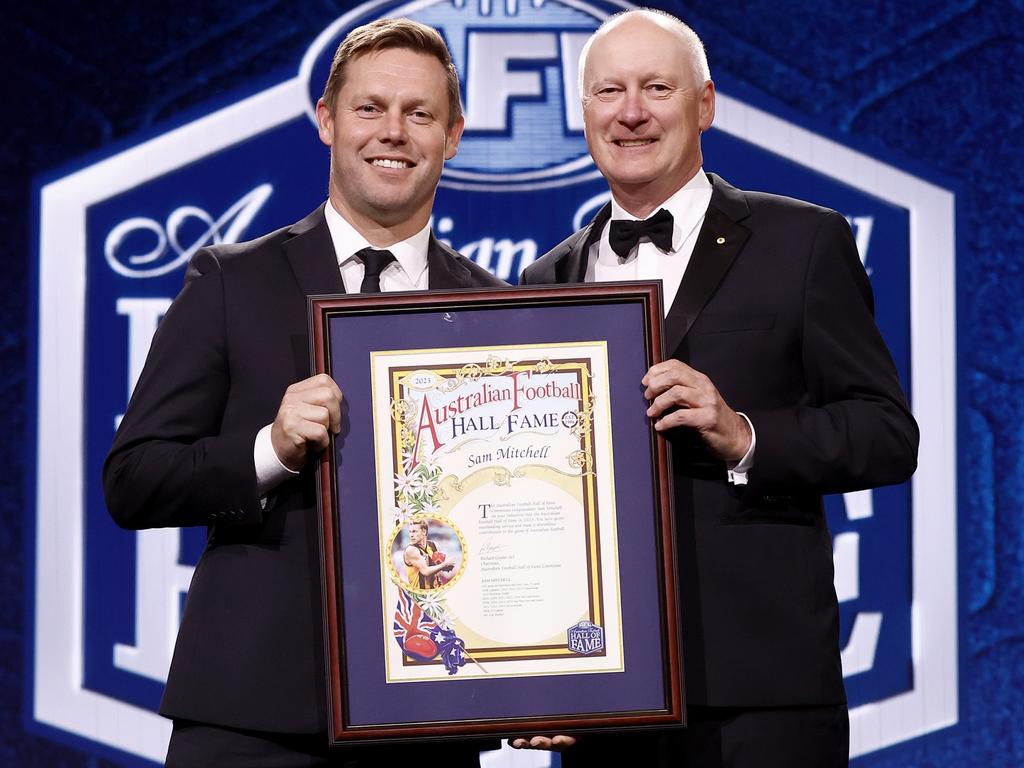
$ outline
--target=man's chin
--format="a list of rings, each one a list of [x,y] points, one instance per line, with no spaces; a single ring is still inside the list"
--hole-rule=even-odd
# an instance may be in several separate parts
[[[400,194],[377,195],[366,200],[367,211],[373,219],[381,225],[390,227],[404,224],[417,217],[424,207],[424,201],[416,197],[407,190],[403,190]],[[429,206],[430,200],[425,203]]]
[[[628,184],[646,183],[661,177],[667,168],[655,158],[651,157],[636,158],[615,158],[611,162],[597,163],[598,167],[609,181],[613,180],[617,183]]]
[[[647,188],[663,183],[663,177],[653,172],[640,172],[636,170],[615,175],[609,171],[604,174],[613,192],[620,191],[635,195]]]

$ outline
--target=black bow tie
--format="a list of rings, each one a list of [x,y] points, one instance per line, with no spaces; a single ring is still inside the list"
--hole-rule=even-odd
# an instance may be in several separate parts
[[[611,221],[609,233],[609,243],[611,247],[621,260],[627,259],[631,251],[635,248],[642,237],[647,236],[653,244],[663,251],[667,252],[671,250],[673,229],[673,218],[670,212],[662,208],[653,216],[647,219],[638,221],[630,220],[615,220]]]
[[[357,253],[364,265],[364,274],[359,293],[381,293],[380,280],[381,272],[391,263],[396,261],[396,257],[388,250],[378,250],[370,248],[364,248]]]

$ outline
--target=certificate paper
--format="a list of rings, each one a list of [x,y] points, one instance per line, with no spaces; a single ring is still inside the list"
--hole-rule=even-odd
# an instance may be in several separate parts
[[[380,580],[386,678],[388,683],[623,671],[624,656],[619,593],[607,350],[604,341],[557,344],[375,351],[370,354],[380,557]]]

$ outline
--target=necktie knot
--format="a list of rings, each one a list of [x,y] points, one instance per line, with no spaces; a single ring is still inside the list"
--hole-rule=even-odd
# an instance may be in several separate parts
[[[381,293],[380,280],[380,275],[385,268],[397,259],[389,250],[379,250],[371,248],[365,248],[356,253],[364,265],[364,274],[360,289],[360,293]]]
[[[656,247],[665,252],[670,251],[672,246],[673,222],[672,214],[662,207],[655,215],[643,220],[614,220],[610,222],[609,237],[609,244],[620,260],[625,260],[637,245],[642,237],[647,236]]]

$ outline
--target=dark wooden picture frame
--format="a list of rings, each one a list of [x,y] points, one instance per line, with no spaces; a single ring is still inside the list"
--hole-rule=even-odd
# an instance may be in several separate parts
[[[332,745],[400,740],[526,735],[685,725],[669,449],[646,416],[641,378],[649,366],[663,359],[661,287],[656,281],[571,286],[368,295],[313,296],[308,299],[314,372],[332,375],[344,393],[342,430],[321,459],[318,472],[329,733]],[[598,339],[608,344],[612,439],[615,443],[614,487],[616,510],[624,664],[621,672],[439,680],[387,683],[379,653],[386,639],[379,597],[380,573],[371,567],[379,550],[376,508],[377,492],[372,433],[369,429],[370,353],[380,350],[450,348],[493,345],[562,343]]]

